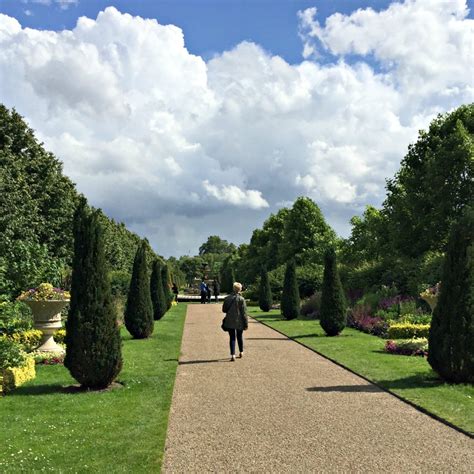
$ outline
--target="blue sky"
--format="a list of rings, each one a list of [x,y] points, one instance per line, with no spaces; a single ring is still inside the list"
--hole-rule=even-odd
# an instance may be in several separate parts
[[[297,11],[312,7],[317,7],[317,18],[322,24],[327,17],[337,12],[347,15],[357,9],[370,7],[377,11],[384,9],[392,2],[385,0],[149,0],[120,0],[79,0],[77,4],[72,3],[65,9],[55,0],[0,0],[0,12],[18,19],[23,27],[54,30],[72,29],[81,15],[96,19],[97,14],[108,6],[114,6],[121,12],[148,18],[156,19],[162,24],[174,24],[183,29],[188,50],[207,59],[218,53],[232,48],[243,40],[256,42],[272,54],[279,55],[292,64],[300,62],[302,58],[301,40],[298,36],[298,24]]]
[[[310,196],[321,208],[328,223],[342,236],[350,234],[350,217],[363,214],[366,205],[380,206],[385,198],[385,181],[396,173],[409,146],[434,117],[474,100],[473,32],[472,1],[460,0],[312,0],[195,0],[177,1],[0,0],[0,102],[18,111],[35,131],[38,139],[64,163],[64,170],[90,202],[150,241],[156,250],[164,256],[195,253],[212,233],[237,244],[250,241],[253,229],[260,227],[266,218],[302,195]]]

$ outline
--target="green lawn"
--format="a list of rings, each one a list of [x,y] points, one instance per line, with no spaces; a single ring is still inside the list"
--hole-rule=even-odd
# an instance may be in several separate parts
[[[7,396],[0,399],[0,472],[34,471],[91,472],[160,472],[172,395],[180,348],[186,309],[185,303],[171,309],[161,321],[156,322],[153,336],[146,340],[132,340],[127,332],[123,331],[123,349],[124,367],[118,378],[125,387],[107,392],[97,393],[92,392],[69,394],[61,391],[61,387],[76,383],[63,366],[37,366],[37,376],[35,380],[19,388]]]
[[[298,320],[287,321],[282,319],[278,311],[263,313],[257,308],[249,308],[251,316],[324,355],[407,400],[470,433],[474,433],[474,385],[451,385],[442,382],[432,370],[425,358],[412,356],[404,356],[388,354],[383,351],[385,340],[347,327],[339,337],[326,337],[318,321]]]

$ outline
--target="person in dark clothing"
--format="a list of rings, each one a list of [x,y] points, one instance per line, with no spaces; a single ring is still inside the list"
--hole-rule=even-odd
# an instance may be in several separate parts
[[[173,283],[172,287],[172,291],[174,295],[176,303],[178,302],[178,295],[179,291],[177,286],[176,283]]]
[[[218,302],[218,298],[220,290],[218,281],[216,280],[214,280],[213,283],[213,292],[215,299],[216,304]]]
[[[201,281],[200,288],[201,304],[205,304],[207,300],[208,296],[207,295],[207,291],[208,287],[204,280],[204,279]]]
[[[211,301],[211,290],[209,285],[207,285],[207,303],[210,303]]]
[[[223,327],[229,334],[229,338],[231,361],[235,361],[235,344],[237,339],[239,350],[239,357],[242,358],[244,353],[243,336],[243,331],[248,328],[248,318],[245,300],[241,295],[242,285],[237,282],[233,284],[233,293],[226,297],[223,304],[222,310],[226,315],[223,322]]]

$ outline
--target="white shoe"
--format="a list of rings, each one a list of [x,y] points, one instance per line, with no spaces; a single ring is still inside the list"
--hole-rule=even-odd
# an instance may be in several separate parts
[[[231,361],[235,361],[236,360],[235,355],[231,355]]]
[[[242,358],[243,356],[243,352],[240,352],[239,354],[239,358]]]

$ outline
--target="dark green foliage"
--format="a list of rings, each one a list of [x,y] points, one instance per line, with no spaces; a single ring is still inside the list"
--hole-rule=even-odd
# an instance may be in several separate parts
[[[296,276],[295,262],[291,260],[286,267],[281,303],[281,312],[285,319],[289,320],[297,318],[300,313],[300,299]]]
[[[447,381],[457,383],[474,383],[474,207],[466,209],[465,214],[453,227],[448,244],[447,254],[445,260],[438,303],[434,311],[429,336],[429,350],[428,361],[433,368],[437,372]]]
[[[328,249],[325,254],[325,263],[321,298],[320,321],[322,327],[328,336],[336,336],[343,330],[346,325],[346,304],[343,290],[338,273],[336,261],[336,255],[334,249]]]
[[[110,281],[108,277],[104,249],[103,231],[99,223],[97,212],[91,212],[87,208],[85,199],[82,199],[74,217],[74,254],[70,308],[66,324],[66,354],[64,364],[69,370],[71,374],[83,387],[95,389],[105,388],[113,382],[122,368],[121,340],[111,295]]]
[[[166,312],[171,308],[171,304],[174,298],[174,296],[171,290],[171,281],[168,267],[166,264],[161,267],[161,276],[164,298],[166,305]]]
[[[159,260],[155,260],[153,263],[151,276],[150,281],[150,289],[152,302],[153,306],[153,310],[154,320],[159,320],[163,317],[167,310],[167,303],[163,289],[162,277],[161,274],[162,268]]]
[[[153,311],[150,290],[150,281],[148,274],[146,256],[147,242],[143,240],[136,252],[126,307],[124,321],[126,327],[134,339],[141,339],[149,337],[152,333],[154,328]]]
[[[206,242],[201,245],[199,249],[199,256],[210,254],[227,254],[235,252],[236,248],[234,244],[222,239],[218,236],[209,236]]]
[[[229,256],[224,262],[222,267],[220,280],[221,282],[221,291],[224,293],[231,293],[233,290],[233,284],[235,281],[235,277],[232,259]]]
[[[47,281],[64,288],[68,288],[68,282],[62,277],[69,271],[73,258],[73,216],[80,197],[70,179],[63,175],[62,164],[53,154],[48,152],[36,138],[33,131],[15,110],[10,110],[0,104],[0,294],[14,297],[27,288],[36,286],[42,282]],[[110,270],[130,272],[134,256],[134,250],[140,241],[139,237],[128,230],[122,223],[118,223],[98,211],[97,217],[103,229],[106,261]],[[155,254],[149,249],[148,254],[156,259]]]
[[[272,293],[271,291],[270,284],[268,276],[266,269],[262,269],[260,281],[259,296],[259,306],[261,310],[267,312],[270,310],[273,303]]]

